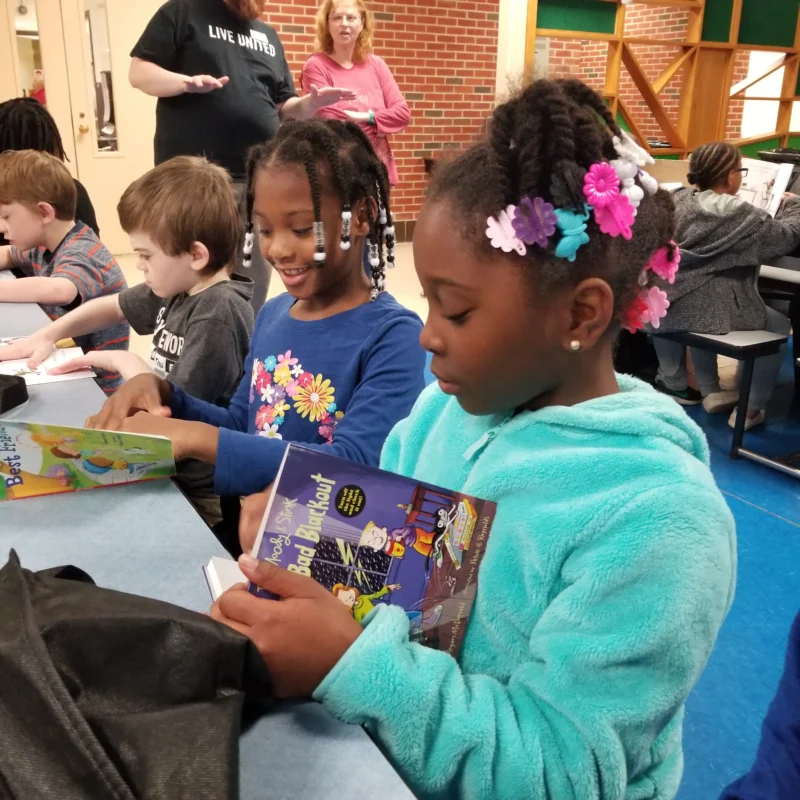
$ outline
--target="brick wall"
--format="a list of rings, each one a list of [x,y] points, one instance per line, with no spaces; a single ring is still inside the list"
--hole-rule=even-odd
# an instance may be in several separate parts
[[[740,98],[735,98],[730,100],[726,130],[726,140],[741,138],[744,107],[744,99]],[[732,86],[747,78],[749,70],[750,51],[737,50],[734,63],[734,72],[732,82]]]
[[[376,2],[368,4],[375,17],[375,52],[386,61],[405,96],[412,113],[412,121],[406,132],[392,137],[392,145],[400,175],[400,183],[393,193],[392,206],[397,221],[414,220],[418,214],[427,182],[423,158],[451,148],[460,148],[474,139],[494,107],[498,37],[499,0],[406,0],[402,2]],[[318,4],[317,0],[285,0],[272,6],[264,18],[278,31],[299,89],[299,78],[303,63],[313,50],[314,18]]]
[[[668,41],[684,41],[688,30],[688,9],[655,7],[633,4],[626,9],[625,37],[643,37]],[[627,71],[623,67],[620,85],[620,96],[630,110],[631,115],[646,138],[665,139],[664,133],[653,117]],[[630,45],[648,80],[654,81],[681,52],[680,48],[639,42]],[[667,114],[673,124],[677,123],[680,105],[680,95],[684,70],[677,73],[659,96]]]

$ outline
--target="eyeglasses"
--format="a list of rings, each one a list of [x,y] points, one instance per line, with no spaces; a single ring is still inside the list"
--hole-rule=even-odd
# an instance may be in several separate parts
[[[737,172],[742,174],[742,177],[747,177],[749,173],[749,168],[740,168],[738,169],[732,170],[733,172]]]
[[[354,24],[361,20],[361,16],[352,14],[337,14],[329,16],[329,21],[337,25],[348,24]]]

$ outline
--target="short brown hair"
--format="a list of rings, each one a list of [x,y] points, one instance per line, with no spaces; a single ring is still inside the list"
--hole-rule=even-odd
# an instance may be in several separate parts
[[[66,167],[59,159],[47,153],[33,150],[6,151],[0,155],[0,204],[10,204],[16,202],[34,206],[41,202],[47,203],[53,207],[57,220],[70,221],[75,219],[77,200],[77,190],[73,179]]]
[[[244,20],[249,22],[255,20],[264,13],[266,4],[265,0],[225,0],[226,5],[238,16]]]
[[[329,54],[333,51],[333,40],[329,30],[329,18],[335,6],[344,0],[324,0],[316,15],[316,34],[315,47],[317,51]],[[355,46],[353,56],[354,62],[362,62],[367,55],[371,53],[373,44],[373,19],[363,0],[350,0],[360,12],[363,27]],[[303,87],[304,91],[310,91],[309,87]]]
[[[122,229],[129,234],[140,232],[147,234],[167,255],[174,256],[189,252],[194,242],[201,242],[209,250],[209,262],[203,274],[212,274],[234,263],[240,235],[240,220],[233,193],[230,175],[222,168],[201,157],[179,156],[162,163],[131,184],[122,196],[117,209]]]

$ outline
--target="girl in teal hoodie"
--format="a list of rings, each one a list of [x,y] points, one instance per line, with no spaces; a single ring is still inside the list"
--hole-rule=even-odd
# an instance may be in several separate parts
[[[222,597],[211,613],[254,639],[282,696],[313,696],[339,719],[369,728],[417,795],[424,798],[634,800],[674,798],[681,778],[684,701],[701,674],[732,599],[735,576],[734,522],[709,470],[708,447],[700,431],[674,402],[634,379],[614,374],[612,356],[616,331],[660,320],[667,304],[653,278],[671,279],[677,266],[671,201],[642,169],[648,158],[618,127],[601,98],[577,81],[540,81],[494,111],[489,138],[437,170],[414,236],[415,265],[431,309],[422,337],[438,381],[388,437],[381,464],[389,470],[496,501],[499,509],[480,573],[477,597],[459,659],[409,642],[407,616],[398,608],[381,606],[360,625],[337,599],[313,581],[243,557],[241,566],[247,577],[284,599],[266,603],[237,588]]]

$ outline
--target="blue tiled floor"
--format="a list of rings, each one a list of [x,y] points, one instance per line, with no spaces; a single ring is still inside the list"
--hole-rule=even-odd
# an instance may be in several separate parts
[[[732,461],[727,457],[732,433],[725,417],[710,417],[698,408],[689,411],[707,433],[712,450],[712,468],[737,521],[739,567],[736,598],[707,669],[688,702],[684,737],[685,774],[678,800],[713,800],[730,781],[749,769],[758,743],[761,723],[781,674],[789,628],[800,607],[800,481],[745,460]],[[767,454],[785,454],[800,450],[800,416],[789,413],[793,378],[788,358],[772,407],[767,428],[745,435],[745,445],[750,449]]]

